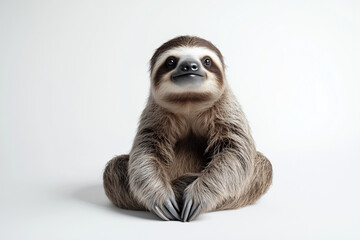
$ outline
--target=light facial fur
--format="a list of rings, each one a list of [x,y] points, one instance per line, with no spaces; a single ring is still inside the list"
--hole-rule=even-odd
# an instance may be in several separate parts
[[[174,71],[174,69],[162,75],[160,79],[155,80],[159,67],[165,63],[166,59],[172,56],[176,57],[179,62],[190,58],[199,60],[199,63],[204,57],[208,56],[212,59],[213,63],[220,69],[221,79],[225,79],[223,66],[222,62],[216,54],[208,48],[192,46],[182,46],[180,47],[176,47],[166,51],[160,55],[152,69],[151,76],[152,87],[151,88],[151,93],[156,103],[173,112],[186,115],[193,113],[197,113],[211,106],[221,95],[223,93],[225,84],[220,84],[218,77],[212,72],[204,68],[206,75],[206,81],[199,86],[190,85],[188,86],[181,86],[177,85],[171,80],[171,76]],[[181,96],[185,97],[187,96],[192,100],[188,101],[181,101]]]
[[[238,208],[254,203],[270,186],[272,179],[272,166],[266,157],[256,150],[248,123],[242,110],[226,81],[223,57],[218,49],[208,41],[197,37],[181,36],[168,41],[156,50],[151,60],[150,68],[151,90],[147,105],[142,113],[136,137],[129,155],[122,155],[114,158],[108,163],[104,173],[104,186],[106,194],[116,206],[129,209],[142,209],[151,211],[164,220],[176,220],[189,221],[195,219],[199,214],[209,211]]]

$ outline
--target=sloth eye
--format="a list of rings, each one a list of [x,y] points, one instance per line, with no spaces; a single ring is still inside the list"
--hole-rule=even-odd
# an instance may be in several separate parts
[[[206,67],[210,67],[212,63],[212,61],[210,57],[204,57],[202,61],[203,65]]]
[[[168,68],[172,68],[175,67],[176,63],[176,58],[171,56],[169,57],[168,57],[166,61],[166,65]]]

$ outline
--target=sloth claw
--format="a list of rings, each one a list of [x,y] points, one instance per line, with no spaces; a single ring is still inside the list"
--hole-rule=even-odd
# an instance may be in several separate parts
[[[159,207],[155,205],[153,208],[153,211],[157,216],[166,221],[170,221],[169,220],[159,208]]]
[[[179,208],[175,200],[167,199],[164,204],[165,205],[160,206],[156,205],[152,208],[153,212],[162,219],[166,221],[173,220],[181,220],[178,211],[175,209],[179,209]]]
[[[184,206],[181,216],[183,222],[187,222],[191,221],[197,217],[201,212],[203,208],[203,205],[200,203],[195,203],[193,200],[189,199],[191,200],[186,200]]]
[[[172,204],[175,208],[177,211],[178,212],[180,212],[180,209],[175,199],[171,198],[170,200]]]
[[[175,200],[172,201],[169,199],[165,201],[165,205],[166,209],[170,212],[172,216],[176,218],[178,220],[180,220],[180,217],[177,209],[179,209],[179,208]]]
[[[191,221],[197,217],[200,213],[202,209],[201,205],[199,203],[196,208],[194,206],[192,209],[190,215],[189,213],[188,221]]]
[[[183,210],[182,208],[181,218],[183,222],[188,222],[193,220],[197,217],[206,209],[208,205],[207,201],[203,201],[206,200],[203,198],[202,200],[198,200],[195,198],[191,197],[191,193],[188,192],[185,196],[184,199]]]
[[[189,214],[190,211],[193,203],[194,202],[190,199],[191,200],[185,200],[185,201],[182,212],[181,217],[183,222],[186,222],[188,218]]]

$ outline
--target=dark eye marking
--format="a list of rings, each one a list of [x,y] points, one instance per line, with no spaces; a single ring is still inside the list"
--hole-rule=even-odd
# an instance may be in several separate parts
[[[169,56],[161,66],[157,69],[155,74],[154,77],[154,83],[155,87],[158,87],[159,84],[163,75],[171,71],[176,68],[179,59],[177,57],[173,56]]]
[[[213,60],[208,56],[206,56],[201,59],[202,64],[206,70],[207,70],[211,72],[216,75],[216,80],[218,81],[220,85],[223,84],[223,78],[222,73],[220,69],[217,65],[215,61],[214,63]]]

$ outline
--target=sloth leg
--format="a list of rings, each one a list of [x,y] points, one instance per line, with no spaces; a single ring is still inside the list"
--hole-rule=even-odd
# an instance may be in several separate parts
[[[141,210],[145,210],[145,207],[141,205],[136,201],[132,195],[129,190],[128,173],[128,167],[129,155],[121,155],[115,157],[108,162],[105,169],[103,176],[103,183],[106,195],[115,206],[126,209]]]
[[[240,197],[236,197],[231,199],[229,199],[216,208],[217,210],[238,208],[252,204],[258,200],[268,189],[272,182],[272,166],[269,160],[261,153],[258,151],[254,162],[255,166],[254,171],[250,181],[248,185],[245,189],[240,195]]]

